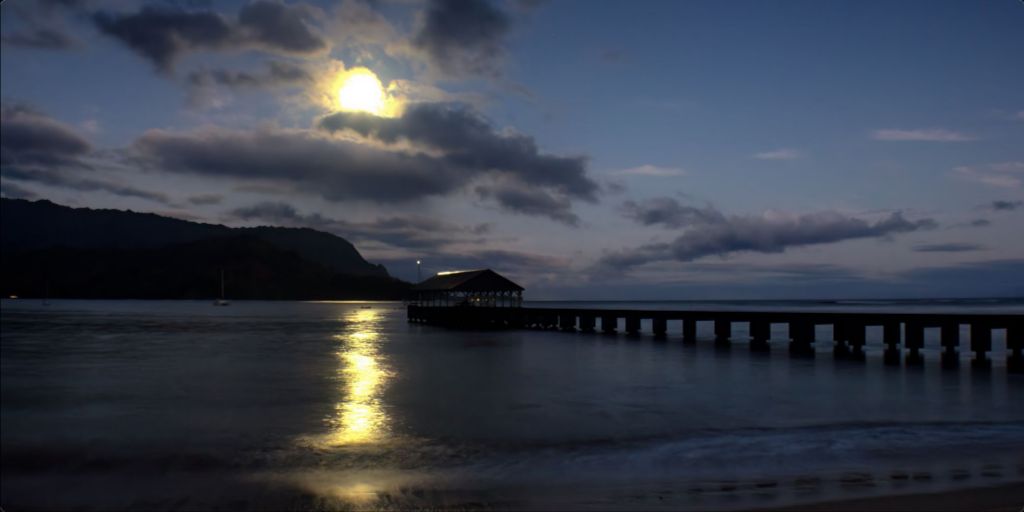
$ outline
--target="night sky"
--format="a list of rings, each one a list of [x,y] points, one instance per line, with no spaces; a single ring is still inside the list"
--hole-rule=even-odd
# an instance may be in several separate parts
[[[6,0],[2,5],[2,196],[46,200],[72,206],[127,209],[234,226],[307,226],[341,235],[399,278],[415,279],[417,258],[425,272],[489,266],[522,282],[531,298],[651,298],[944,297],[1024,294],[1024,3],[1017,0],[852,2],[346,1],[339,3]]]

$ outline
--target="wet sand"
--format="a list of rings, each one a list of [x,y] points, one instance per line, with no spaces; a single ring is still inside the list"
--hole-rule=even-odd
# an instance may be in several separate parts
[[[779,511],[798,512],[823,511],[919,511],[924,510],[937,512],[950,511],[958,511],[1019,512],[1024,510],[1024,481],[997,486],[932,493],[898,495],[827,502],[774,509]]]

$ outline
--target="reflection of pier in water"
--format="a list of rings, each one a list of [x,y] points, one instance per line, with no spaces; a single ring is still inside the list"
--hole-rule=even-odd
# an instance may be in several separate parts
[[[733,323],[748,323],[750,350],[768,351],[772,340],[772,325],[783,324],[788,327],[788,348],[793,355],[813,355],[817,326],[831,326],[833,352],[840,358],[863,359],[867,328],[880,328],[886,363],[899,364],[904,352],[907,364],[921,364],[926,329],[937,329],[941,340],[943,366],[956,367],[960,359],[961,329],[966,326],[969,348],[975,355],[972,363],[977,366],[989,366],[993,330],[1005,330],[1008,368],[1012,371],[1024,371],[1024,315],[998,314],[952,314],[731,311],[692,311],[555,308],[492,307],[443,307],[412,304],[408,306],[408,318],[410,322],[457,328],[515,328],[614,333],[622,329],[629,335],[640,335],[642,324],[647,323],[656,338],[667,339],[669,321],[680,322],[679,336],[683,343],[696,343],[698,322],[713,322],[715,345],[725,348],[736,340],[732,333]]]

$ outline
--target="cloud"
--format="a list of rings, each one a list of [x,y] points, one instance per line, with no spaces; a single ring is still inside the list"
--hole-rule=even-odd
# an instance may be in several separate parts
[[[188,132],[179,133],[161,130],[149,130],[132,144],[133,157],[139,164],[169,172],[187,173],[211,177],[242,179],[256,183],[275,186],[282,192],[295,191],[318,195],[332,201],[351,200],[365,200],[375,202],[401,202],[450,193],[464,184],[465,174],[457,169],[452,169],[428,155],[386,151],[366,145],[325,136],[314,131],[265,127],[252,131],[208,127]]]
[[[970,222],[970,226],[975,227],[986,227],[991,225],[992,223],[989,219],[980,218],[979,219],[975,219]]]
[[[22,105],[6,105],[0,106],[0,124],[2,128],[3,136],[0,140],[0,164],[5,168],[52,167],[76,165],[82,165],[80,159],[91,151],[91,145],[70,126],[60,122]]]
[[[623,203],[621,210],[624,216],[646,226],[657,225],[674,228],[678,228],[701,224],[721,223],[727,220],[723,214],[711,206],[700,207],[686,206],[679,203],[676,199],[665,197],[659,197],[640,203],[630,200]]]
[[[226,101],[218,93],[218,88],[233,90],[249,90],[282,88],[305,85],[314,82],[314,77],[305,67],[282,61],[268,61],[265,70],[259,72],[241,71],[225,69],[201,69],[189,73],[185,80],[188,90],[188,105],[195,107],[219,106]]]
[[[914,246],[912,251],[919,252],[967,252],[984,250],[983,246],[977,244],[965,243],[941,243],[937,244],[926,244]]]
[[[221,203],[224,199],[222,195],[218,194],[201,194],[199,195],[192,196],[187,199],[189,203],[199,206],[206,205],[216,205]]]
[[[655,225],[684,230],[672,243],[652,243],[635,248],[605,254],[598,263],[598,270],[623,270],[650,262],[670,260],[690,261],[712,255],[723,256],[737,252],[780,253],[792,247],[825,244],[855,239],[887,237],[896,234],[934,228],[937,224],[931,219],[907,220],[899,211],[874,222],[832,211],[798,214],[768,212],[761,215],[726,215],[711,206],[693,207],[681,205],[673,198],[659,198],[643,204],[628,201],[623,207],[624,215],[644,225]]]
[[[1022,110],[1017,112],[1016,111],[1015,118],[1019,120],[1024,120],[1024,110]]]
[[[517,180],[502,180],[495,184],[477,186],[475,190],[480,197],[486,199],[493,199],[503,208],[508,211],[525,215],[544,216],[571,226],[579,225],[579,219],[572,211],[571,201],[565,197],[552,194],[542,189],[529,186]]]
[[[779,149],[756,153],[752,158],[764,160],[794,160],[802,157],[802,153],[794,149],[783,148]]]
[[[385,118],[363,113],[340,112],[321,118],[319,127],[329,132],[352,132],[374,141],[392,145],[405,141],[442,154],[441,160],[451,166],[480,172],[493,171],[517,178],[525,183],[553,188],[566,195],[585,200],[595,200],[599,185],[586,175],[585,158],[557,156],[541,153],[532,137],[520,134],[500,133],[486,120],[464,105],[423,103],[409,106],[400,118]]]
[[[509,16],[486,0],[430,0],[420,20],[418,29],[411,40],[413,47],[425,53],[430,63],[437,69],[450,75],[475,75],[496,76],[500,74],[500,64],[505,52],[503,39],[512,25]]]
[[[1024,174],[1024,162],[1003,162],[980,166],[960,166],[953,169],[953,175],[959,178],[995,187],[1015,189],[1021,187]]]
[[[213,11],[189,11],[176,7],[146,5],[137,13],[127,14],[96,12],[92,21],[101,32],[116,39],[150,61],[162,72],[171,72],[176,61],[184,54],[199,51],[233,51],[255,49],[273,53],[291,55],[307,55],[324,53],[329,45],[309,25],[317,10],[305,4],[288,5],[270,0],[257,0],[242,7],[235,22]]]
[[[939,128],[933,128],[929,129],[912,129],[908,130],[900,129],[880,129],[872,132],[871,137],[876,140],[885,141],[918,141],[941,142],[960,142],[976,140],[975,137],[961,133]]]
[[[991,203],[991,209],[995,211],[1012,211],[1024,206],[1024,201],[1018,200],[1014,201],[1000,200],[996,200]]]
[[[610,174],[617,175],[653,176],[658,177],[682,176],[687,174],[686,171],[680,168],[666,167],[662,167],[651,165],[642,165],[639,166],[611,172]]]
[[[318,213],[302,214],[292,205],[282,202],[262,202],[231,210],[228,214],[231,218],[240,220],[266,222],[276,225],[311,228],[331,232],[355,242],[375,241],[393,247],[410,250],[436,250],[454,243],[467,242],[481,242],[479,237],[489,230],[489,224],[459,225],[421,216],[397,216],[381,217],[371,221],[353,222],[327,217]]]

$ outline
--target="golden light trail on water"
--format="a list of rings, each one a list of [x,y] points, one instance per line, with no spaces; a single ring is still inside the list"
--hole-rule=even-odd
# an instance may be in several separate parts
[[[325,439],[325,445],[334,446],[374,443],[387,437],[389,418],[380,401],[380,395],[386,382],[392,375],[383,367],[379,347],[381,341],[379,313],[372,309],[360,309],[348,315],[345,320],[349,323],[348,332],[334,336],[340,345],[337,356],[341,364],[338,373],[339,381],[343,383],[342,398],[335,406],[335,414],[331,421],[331,431]]]

